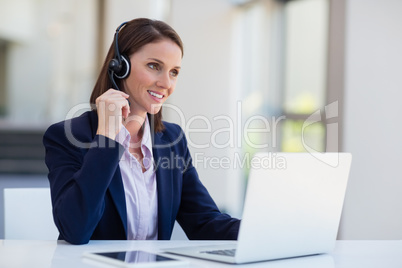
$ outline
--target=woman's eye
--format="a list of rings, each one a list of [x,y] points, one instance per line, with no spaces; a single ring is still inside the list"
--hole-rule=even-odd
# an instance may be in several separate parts
[[[170,73],[172,77],[177,77],[179,74],[180,73],[176,70],[172,70]]]
[[[154,70],[160,70],[160,68],[158,64],[154,63],[150,63],[149,62],[148,67]]]

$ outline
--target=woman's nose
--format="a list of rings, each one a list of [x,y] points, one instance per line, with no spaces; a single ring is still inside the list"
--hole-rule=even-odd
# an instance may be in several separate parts
[[[170,89],[171,85],[171,80],[168,72],[166,75],[165,73],[159,75],[156,85],[164,89]]]

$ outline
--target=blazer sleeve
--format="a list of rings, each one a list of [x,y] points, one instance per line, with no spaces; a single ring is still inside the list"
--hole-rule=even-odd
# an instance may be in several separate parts
[[[63,239],[72,244],[81,244],[88,243],[103,214],[105,207],[105,198],[106,192],[116,170],[123,150],[120,144],[103,136],[96,135],[94,138],[91,131],[86,131],[90,124],[72,124],[74,130],[73,135],[68,138],[68,134],[64,122],[50,126],[46,132],[43,139],[46,152],[45,162],[49,170],[48,176],[50,184],[52,199],[54,221],[60,233],[60,239]],[[82,144],[88,144],[87,148],[83,148]],[[81,144],[79,145],[75,144],[74,138],[76,142]]]
[[[182,172],[182,191],[180,207],[176,219],[185,232],[189,239],[200,240],[236,240],[239,232],[240,220],[220,212],[220,211],[205,187],[200,180],[197,172],[195,168],[192,164],[192,160],[184,133],[181,133],[182,137],[181,141],[179,144],[183,159],[183,163],[186,163],[183,171]]]

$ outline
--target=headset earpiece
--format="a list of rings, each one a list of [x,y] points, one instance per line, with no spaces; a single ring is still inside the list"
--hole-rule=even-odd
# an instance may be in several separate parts
[[[130,73],[130,67],[131,69],[130,60],[127,56],[123,55],[121,55],[121,63],[119,66],[119,71],[114,72],[115,77],[119,79],[124,79],[128,77]],[[111,64],[113,60],[109,63],[109,65]]]
[[[127,78],[130,73],[130,67],[131,69],[130,60],[127,56],[120,54],[118,42],[118,35],[122,27],[124,27],[127,23],[128,22],[123,22],[116,30],[116,31],[114,39],[115,53],[115,57],[110,61],[108,66],[110,79],[112,80],[112,82],[116,88],[116,89],[120,90],[117,86],[114,80],[114,76],[115,77],[119,79],[123,79]]]
[[[121,65],[120,63],[119,65],[119,61],[116,58],[112,59],[109,63],[109,67],[108,65],[109,70],[114,72],[115,73],[121,72],[120,71],[122,66]]]

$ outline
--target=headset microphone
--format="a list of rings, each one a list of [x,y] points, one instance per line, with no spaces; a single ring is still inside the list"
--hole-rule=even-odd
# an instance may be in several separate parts
[[[120,31],[127,23],[128,22],[124,22],[116,29],[115,38],[114,36],[115,57],[109,62],[108,69],[109,77],[114,87],[118,90],[120,90],[115,81],[115,78],[120,79],[122,79],[127,78],[130,72],[130,61],[128,57],[124,55],[120,54],[118,42],[118,35]]]

